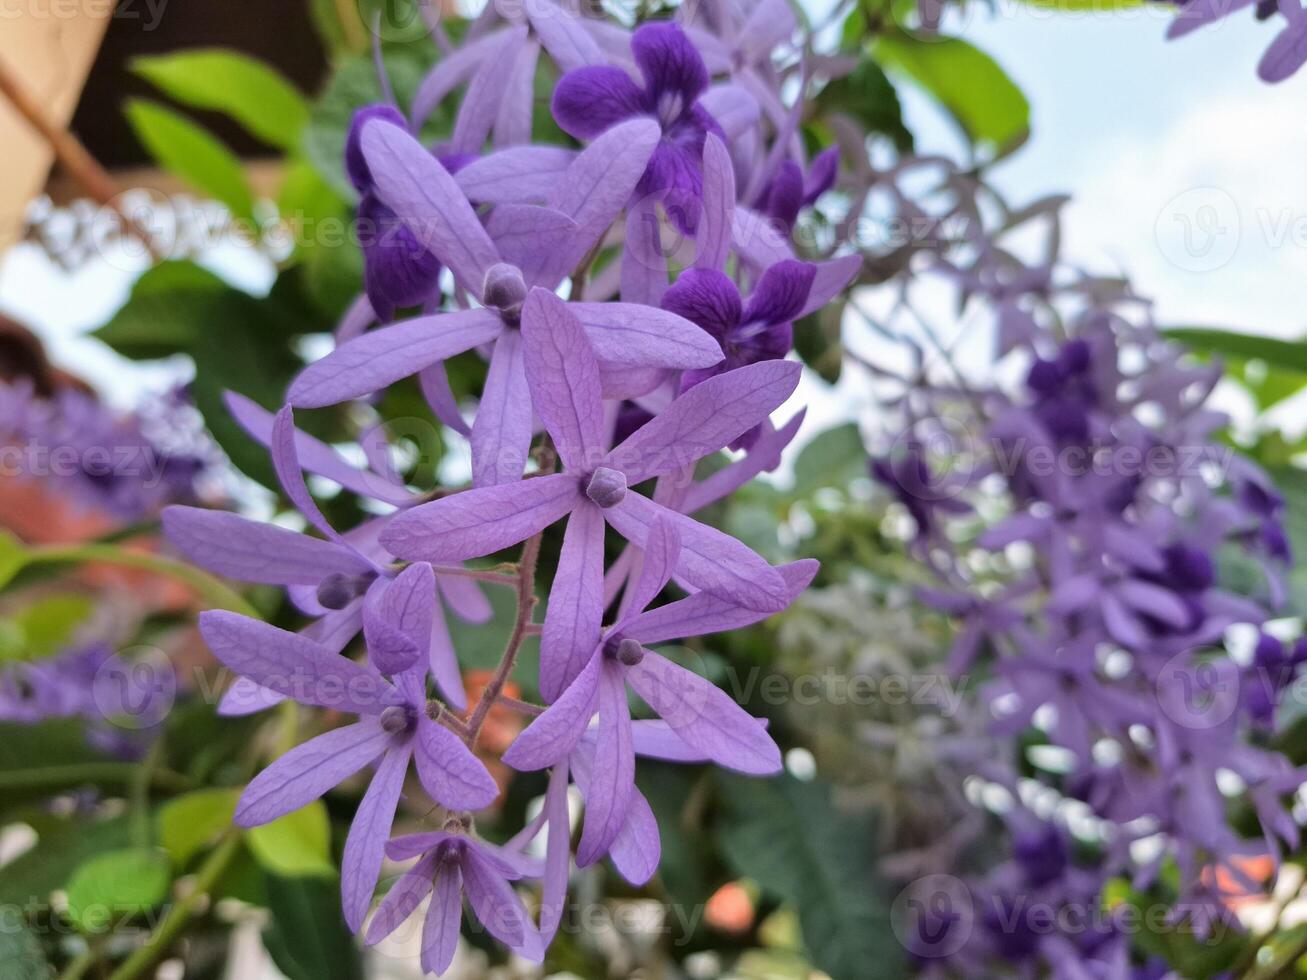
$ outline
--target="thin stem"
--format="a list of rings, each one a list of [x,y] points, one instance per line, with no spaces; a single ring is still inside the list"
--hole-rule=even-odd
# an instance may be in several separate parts
[[[147,975],[156,962],[166,955],[172,945],[189,924],[239,853],[243,834],[233,827],[219,843],[196,874],[193,889],[171,909],[142,947],[138,948],[120,967],[111,974],[109,980],[136,980]]]
[[[47,546],[31,549],[23,556],[26,564],[47,564],[96,562],[143,570],[173,578],[187,585],[212,606],[240,613],[253,618],[261,618],[258,612],[237,593],[218,579],[199,569],[160,555],[103,544],[86,544],[71,546]]]
[[[528,633],[537,599],[535,595],[535,579],[543,532],[534,535],[524,544],[517,570],[517,604],[514,625],[504,652],[493,676],[483,693],[467,723],[468,745],[475,746],[492,706],[503,697],[503,690],[515,665],[519,651]],[[544,475],[553,472],[557,461],[547,437],[540,447],[541,459],[539,474]]]
[[[88,948],[74,958],[59,976],[58,980],[80,980],[95,965],[99,958],[97,951],[93,946],[88,946]]]
[[[507,695],[500,695],[499,703],[516,712],[530,716],[537,716],[541,714],[545,711],[545,707]]]

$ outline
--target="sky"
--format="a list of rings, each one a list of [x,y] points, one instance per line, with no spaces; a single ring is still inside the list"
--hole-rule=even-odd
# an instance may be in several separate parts
[[[974,1],[946,25],[994,56],[1026,93],[1032,105],[1032,135],[1027,145],[992,171],[992,180],[1014,203],[1061,191],[1073,195],[1064,226],[1065,255],[1101,273],[1128,270],[1139,291],[1155,298],[1159,320],[1165,324],[1220,326],[1291,338],[1307,333],[1303,312],[1307,307],[1307,72],[1273,88],[1257,80],[1254,67],[1273,31],[1241,15],[1172,43],[1164,39],[1167,16],[1157,5],[1111,14],[1056,14],[1009,0],[997,0],[994,7]],[[136,257],[117,255],[70,275],[55,270],[31,247],[12,249],[0,267],[0,308],[37,328],[57,361],[83,375],[123,405],[143,386],[160,389],[185,368],[128,365],[82,334],[105,319],[123,300],[142,264]],[[951,125],[926,98],[904,86],[905,109],[922,149],[957,153],[960,142]],[[267,284],[268,270],[234,247],[212,254],[209,263],[251,289]],[[857,395],[841,388],[840,397],[815,406],[815,423],[835,419]],[[816,382],[808,381],[799,397],[819,395]]]

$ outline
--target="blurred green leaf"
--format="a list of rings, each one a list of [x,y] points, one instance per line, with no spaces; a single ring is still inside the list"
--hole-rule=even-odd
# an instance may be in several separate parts
[[[328,183],[347,200],[354,201],[357,195],[344,170],[343,160],[346,137],[354,112],[362,106],[382,101],[383,97],[371,57],[359,55],[343,59],[333,72],[321,96],[314,105],[303,143],[305,154]],[[419,51],[427,49],[425,45],[398,45],[384,47],[386,69],[401,105],[408,105],[430,63]],[[446,117],[439,111],[436,116],[436,126]],[[439,132],[424,130],[424,139]]]
[[[136,57],[130,63],[131,70],[145,78],[176,101],[195,108],[218,111],[234,119],[252,134],[269,145],[289,150],[298,145],[301,132],[309,117],[309,104],[280,73],[266,64],[241,52],[218,48],[191,48],[163,55]]]
[[[18,656],[25,660],[35,660],[51,656],[63,649],[94,610],[95,604],[90,596],[69,593],[44,597],[34,600],[16,612],[8,621],[16,632],[20,645]]]
[[[781,776],[765,780],[728,776],[722,797],[728,813],[718,830],[718,842],[727,861],[739,875],[755,880],[766,892],[798,908],[805,947],[813,963],[837,980],[887,980],[904,976],[903,952],[890,927],[889,906],[876,870],[875,827],[870,819],[835,812],[825,786]]]
[[[826,382],[833,384],[839,380],[843,365],[842,322],[847,300],[840,298],[829,303],[821,309],[797,321],[793,331],[795,350],[803,362],[819,374]]]
[[[10,532],[4,529],[0,529],[0,589],[4,588],[22,569],[27,562],[24,543]]]
[[[238,790],[213,788],[195,791],[169,800],[158,809],[156,817],[160,842],[177,866],[183,866],[189,859],[219,838],[230,826],[239,795]]]
[[[239,159],[208,131],[175,112],[157,103],[139,99],[129,99],[124,106],[124,113],[134,132],[154,160],[200,192],[227,206],[235,217],[253,227],[257,224],[253,210],[253,196]]]
[[[127,819],[118,816],[108,820],[95,820],[83,815],[65,818],[27,816],[26,822],[32,823],[39,836],[33,847],[6,865],[0,877],[0,904],[9,907],[26,908],[30,905],[45,906],[54,891],[63,887],[78,866],[99,853],[126,845],[129,835]]]
[[[362,980],[363,972],[357,945],[344,925],[339,896],[339,887],[332,881],[303,877],[289,878],[267,875],[266,883],[271,920],[264,934],[264,942],[277,967],[291,980]]]
[[[188,351],[201,330],[214,326],[209,319],[219,298],[231,288],[214,274],[190,261],[166,261],[158,264],[145,271],[134,283],[128,300],[107,323],[91,334],[125,357],[140,360],[156,359]]]
[[[1167,338],[1187,346],[1196,352],[1229,356],[1245,360],[1262,360],[1270,367],[1307,373],[1307,342],[1284,340],[1227,330],[1202,328],[1171,328],[1162,331]]]
[[[913,136],[903,123],[902,110],[896,90],[880,66],[870,55],[864,54],[851,74],[831,81],[817,96],[817,105],[821,110],[842,112],[860,123],[870,132],[880,133],[890,137],[900,152],[910,152],[913,147]]]
[[[251,829],[248,834],[248,843],[251,851],[259,862],[268,872],[285,877],[316,876],[331,876],[336,872],[330,857],[330,824],[325,805],[319,800],[269,823]]]
[[[868,455],[856,423],[848,423],[825,431],[817,435],[802,448],[794,463],[795,479],[794,493],[798,496],[805,496],[816,490],[828,487],[846,487],[852,480],[867,475]]]
[[[1026,140],[1030,127],[1030,107],[1026,97],[993,58],[962,39],[947,37],[916,38],[908,35],[898,34],[878,37],[872,49],[879,62],[887,68],[899,70],[931,94],[950,114],[973,143],[990,145],[998,156],[1010,152]]]
[[[140,914],[156,906],[166,898],[171,880],[171,865],[162,852],[144,848],[129,848],[98,854],[79,866],[67,885],[69,916],[84,932],[93,933],[112,931],[121,917]]]

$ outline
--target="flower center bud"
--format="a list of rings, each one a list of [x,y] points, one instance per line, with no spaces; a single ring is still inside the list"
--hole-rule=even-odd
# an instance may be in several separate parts
[[[606,467],[599,467],[593,473],[586,490],[587,496],[596,504],[602,508],[610,508],[621,502],[627,491],[627,485],[625,473]]]
[[[383,709],[379,719],[382,729],[392,735],[398,735],[409,731],[415,721],[408,707],[397,705],[393,705]]]
[[[507,323],[514,325],[518,324],[522,305],[526,297],[527,290],[521,271],[515,266],[505,263],[497,263],[487,270],[482,292],[482,298],[485,305],[498,310]]]
[[[642,662],[646,651],[637,640],[630,638],[623,638],[617,646],[616,659],[625,666],[633,667]]]
[[[375,576],[371,575],[352,576],[339,572],[333,572],[325,577],[320,583],[317,589],[317,601],[325,608],[333,610],[342,609],[365,591]]]

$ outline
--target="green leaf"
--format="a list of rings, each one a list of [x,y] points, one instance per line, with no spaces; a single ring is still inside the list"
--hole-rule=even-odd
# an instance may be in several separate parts
[[[1000,66],[987,54],[960,38],[938,37],[922,39],[900,34],[880,37],[874,43],[873,52],[882,66],[902,72],[931,94],[949,113],[973,143],[989,146],[1000,156],[1013,150],[1027,138],[1030,127],[1030,108],[1026,97]]]
[[[267,824],[250,829],[248,836],[250,849],[260,864],[269,872],[285,877],[318,876],[331,876],[336,872],[330,857],[330,825],[325,805],[319,800]]]
[[[1172,328],[1162,331],[1167,338],[1187,346],[1196,352],[1221,355],[1247,360],[1260,360],[1275,368],[1307,373],[1307,341],[1289,341],[1228,330],[1196,328]]]
[[[160,807],[156,816],[160,842],[178,867],[185,865],[188,860],[214,842],[230,827],[239,795],[238,790],[213,788],[195,791],[170,800]]]
[[[125,357],[139,360],[157,359],[189,351],[201,331],[208,325],[221,296],[231,288],[212,273],[190,261],[166,261],[151,267],[134,283],[128,300],[106,323],[91,334]]]
[[[25,547],[22,541],[9,531],[0,528],[0,589],[3,589],[20,572],[27,562]]]
[[[804,446],[795,461],[795,482],[794,493],[801,496],[826,487],[846,487],[851,480],[867,475],[868,455],[857,425],[852,422],[821,432]]]
[[[309,116],[309,104],[280,73],[264,63],[240,52],[216,48],[193,48],[162,55],[136,57],[130,63],[130,68],[178,102],[196,108],[218,111],[234,119],[253,135],[272,146],[288,150],[296,146]]]
[[[338,889],[335,883],[312,878],[285,878],[269,874],[266,879],[270,917],[270,923],[264,934],[264,942],[276,965],[291,980],[362,980],[363,972],[358,947],[344,925]]]
[[[111,932],[121,917],[141,914],[156,906],[166,898],[171,880],[171,866],[165,854],[144,848],[129,848],[100,854],[80,865],[67,885],[69,916],[85,933]]]
[[[305,132],[303,148],[307,157],[331,186],[347,200],[353,201],[358,196],[344,171],[343,160],[346,137],[354,112],[361,106],[380,101],[382,96],[371,57],[355,56],[341,61],[313,108],[309,124]],[[426,46],[409,44],[385,47],[386,69],[401,105],[407,106],[431,63],[419,53]],[[422,134],[424,142],[449,133],[449,110],[443,107],[438,109]]]
[[[72,873],[85,861],[99,853],[126,845],[129,834],[127,820],[123,817],[96,821],[80,816],[69,818],[26,818],[36,829],[39,838],[33,847],[5,866],[0,878],[0,904],[9,907],[25,908],[31,903],[44,907],[54,891],[63,887]]]
[[[147,100],[129,99],[124,106],[124,113],[134,132],[149,153],[163,168],[176,175],[200,192],[227,206],[235,217],[253,228],[257,224],[253,211],[253,196],[239,159],[208,131],[162,105]]]
[[[805,947],[813,963],[837,980],[888,980],[906,975],[901,947],[891,931],[889,908],[876,869],[875,828],[871,819],[838,814],[832,807],[826,787],[785,776],[764,780],[727,776],[722,797],[728,811],[717,837],[726,860],[738,874],[754,880],[768,893],[798,909]]]
[[[54,975],[52,968],[45,956],[38,939],[20,919],[10,916],[0,931],[0,980],[47,980]]]
[[[827,304],[819,310],[801,319],[795,324],[793,333],[796,352],[806,365],[813,369],[828,383],[833,384],[838,381],[843,365],[842,322],[847,302],[846,298],[840,297]]]
[[[817,105],[821,110],[842,112],[859,122],[870,132],[881,133],[891,138],[900,152],[911,152],[913,145],[913,136],[903,123],[902,110],[896,90],[878,63],[868,55],[863,55],[852,72],[829,83],[817,97]]]
[[[61,651],[94,610],[94,601],[88,596],[70,593],[50,596],[33,601],[17,612],[9,621],[20,641],[19,658],[26,660],[35,660],[51,656]],[[0,659],[5,659],[2,653]]]

